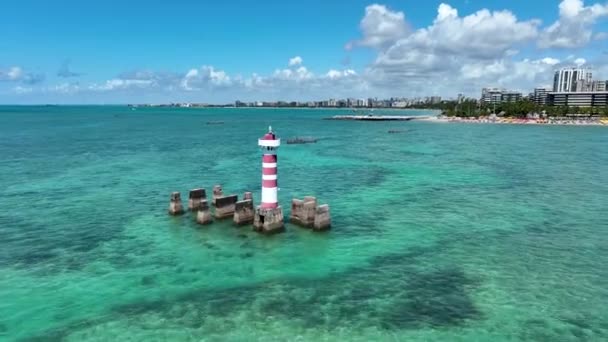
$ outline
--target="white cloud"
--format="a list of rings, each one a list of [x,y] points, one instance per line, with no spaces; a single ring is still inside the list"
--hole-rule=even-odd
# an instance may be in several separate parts
[[[290,67],[293,66],[298,66],[302,64],[303,63],[303,59],[299,56],[296,56],[290,59],[288,64]]]
[[[230,86],[233,82],[224,70],[217,70],[212,66],[203,66],[198,69],[190,69],[181,80],[180,85],[184,90],[191,91],[199,90],[204,88],[225,87]]]
[[[0,69],[0,81],[6,81],[19,82],[31,85],[42,82],[44,79],[44,75],[39,73],[25,72],[20,66],[14,66],[7,69]]]
[[[23,73],[21,68],[19,67],[11,67],[6,74],[9,81],[10,80],[16,80],[22,77]]]
[[[274,71],[273,77],[277,79],[288,80],[293,80],[297,81],[309,79],[315,76],[314,74],[308,70],[305,66],[301,66],[294,69],[278,69]]]
[[[17,94],[21,95],[22,94],[27,94],[32,92],[33,90],[33,88],[31,87],[27,87],[17,86],[13,88],[13,91]]]
[[[595,33],[593,37],[593,40],[597,41],[608,40],[608,32],[597,32],[599,33]]]
[[[331,79],[336,79],[345,77],[356,76],[357,74],[354,70],[350,69],[342,70],[338,70],[332,69],[327,72],[325,76]]]
[[[379,48],[391,44],[407,34],[409,30],[405,20],[405,16],[403,12],[391,11],[385,5],[374,4],[366,7],[364,16],[360,23],[360,29],[363,35],[362,39],[353,43],[349,43],[346,48],[350,49],[356,44],[357,45]]]
[[[560,63],[560,60],[555,58],[547,57],[542,59],[541,58],[541,62],[549,65],[556,65]]]
[[[103,91],[124,90],[132,88],[140,88],[138,89],[148,88],[155,83],[151,80],[124,79],[112,79],[100,84],[91,84],[88,88],[89,90],[98,91]]]
[[[585,6],[583,0],[563,0],[559,6],[559,19],[551,25],[543,30],[538,43],[539,47],[544,48],[573,48],[582,47],[589,43],[593,36],[593,26],[600,17],[608,16],[608,4],[604,5],[597,3],[589,6]]]
[[[578,58],[574,60],[574,64],[580,67],[581,66],[585,64],[586,64],[586,59],[582,58]]]
[[[487,75],[497,76],[509,73],[509,68],[513,66],[509,61],[518,54],[517,47],[531,43],[537,38],[540,22],[536,20],[521,21],[510,11],[491,11],[483,9],[466,16],[460,16],[458,10],[446,4],[440,4],[437,9],[436,17],[430,26],[410,32],[379,50],[375,60],[365,72],[365,77],[375,87],[393,94],[398,92],[423,95],[434,94],[453,94],[459,92],[479,92],[476,88]],[[557,60],[546,60],[555,65]]]

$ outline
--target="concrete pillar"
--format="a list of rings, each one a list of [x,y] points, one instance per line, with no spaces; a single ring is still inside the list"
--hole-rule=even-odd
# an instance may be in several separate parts
[[[170,215],[180,215],[184,213],[183,207],[181,201],[181,196],[179,192],[173,192],[170,198],[170,202],[168,211]]]
[[[325,204],[316,208],[314,219],[314,224],[313,229],[317,231],[326,230],[330,229],[331,225],[331,222],[329,206]]]
[[[212,205],[215,206],[216,204],[216,198],[224,196],[223,193],[221,185],[215,185],[213,188]]]
[[[190,190],[189,195],[188,209],[192,211],[194,211],[198,210],[199,206],[201,205],[202,201],[206,201],[206,193],[204,189],[196,189]]]
[[[290,222],[299,225],[303,225],[301,217],[303,216],[303,204],[304,204],[303,200],[302,200],[295,198],[292,201],[290,217]]]
[[[218,219],[227,218],[233,216],[235,209],[235,205],[238,200],[238,195],[230,195],[228,196],[219,197],[215,198],[215,217]]]
[[[290,219],[291,222],[297,225],[309,228],[313,228],[317,201],[315,197],[309,196],[305,196],[304,200],[294,199],[292,201],[292,209]]]
[[[209,205],[208,204],[206,197],[200,204],[197,210],[196,219],[197,223],[204,225],[212,223],[212,217]]]
[[[233,217],[235,225],[242,225],[249,224],[253,223],[254,219],[254,208],[253,201],[250,199],[240,201],[236,202],[235,207],[234,217]]]
[[[283,212],[281,207],[273,208],[263,208],[259,205],[256,209],[254,219],[254,230],[261,233],[270,234],[279,233],[285,231],[283,220],[284,222]]]
[[[243,200],[253,200],[252,192],[245,192],[243,198]]]

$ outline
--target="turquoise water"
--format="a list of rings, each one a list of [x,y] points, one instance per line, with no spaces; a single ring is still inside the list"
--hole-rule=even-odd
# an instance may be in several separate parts
[[[31,341],[288,341],[473,341],[595,341],[608,339],[608,130],[603,127],[567,127],[454,124],[423,122],[367,122],[325,121],[320,118],[344,112],[327,110],[261,109],[129,109],[125,107],[0,107],[0,339]],[[256,142],[270,123],[282,139],[297,136],[319,137],[317,144],[283,145],[279,152],[279,198],[288,213],[290,198],[312,194],[332,207],[333,231],[320,234],[289,225],[286,233],[268,237],[222,222],[206,227],[197,226],[190,215],[173,218],[166,214],[170,191],[179,190],[185,199],[189,188],[223,185],[226,192],[239,194],[250,189],[259,202],[261,162]],[[407,130],[401,134],[386,134],[389,129]],[[206,121],[224,121],[225,125],[206,125]]]

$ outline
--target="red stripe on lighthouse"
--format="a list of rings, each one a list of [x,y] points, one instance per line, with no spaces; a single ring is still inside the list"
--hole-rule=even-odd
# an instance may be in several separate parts
[[[273,188],[277,187],[277,181],[276,179],[274,180],[263,180],[262,182],[262,186],[265,188]]]
[[[266,163],[276,163],[277,159],[277,156],[275,155],[274,155],[267,154],[263,155],[263,162]]]
[[[276,175],[277,173],[277,168],[275,167],[273,168],[263,168],[263,175]]]

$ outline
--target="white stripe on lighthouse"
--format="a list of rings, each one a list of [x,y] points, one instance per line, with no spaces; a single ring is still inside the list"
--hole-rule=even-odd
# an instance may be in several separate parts
[[[274,175],[263,175],[262,178],[264,180],[275,180],[277,179],[277,175],[276,174]]]
[[[270,188],[262,187],[262,194],[263,202],[266,203],[277,203],[277,189],[276,187]]]
[[[264,161],[262,167],[265,168],[275,168],[277,167],[277,163],[266,163]]]

